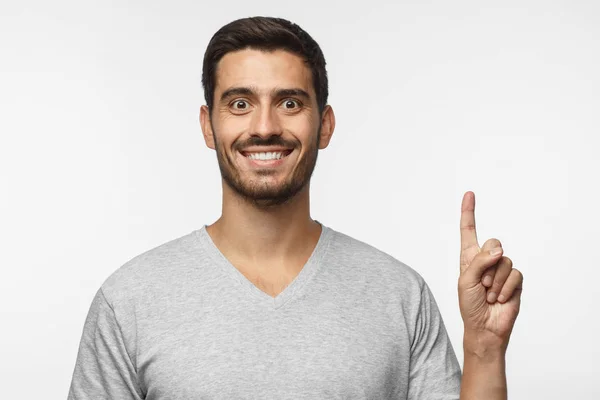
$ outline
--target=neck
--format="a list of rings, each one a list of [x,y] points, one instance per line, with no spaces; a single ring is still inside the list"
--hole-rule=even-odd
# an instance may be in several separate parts
[[[267,209],[262,209],[242,199],[224,183],[223,192],[222,215],[216,222],[207,227],[207,231],[221,252],[231,261],[236,260],[247,265],[253,265],[258,267],[273,266],[280,266],[284,270],[286,265],[294,265],[292,261],[306,258],[306,254],[311,254],[321,234],[321,226],[310,217],[309,183],[287,203]]]

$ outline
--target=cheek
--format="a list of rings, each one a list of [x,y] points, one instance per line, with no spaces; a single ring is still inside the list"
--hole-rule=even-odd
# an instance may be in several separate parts
[[[220,128],[223,132],[227,132],[228,135],[247,129],[250,123],[250,120],[248,116],[234,116],[230,115],[220,120],[218,124]]]
[[[310,143],[314,141],[317,133],[318,123],[318,119],[315,123],[310,116],[296,116],[285,121],[285,129],[298,139],[303,145],[305,147]]]
[[[248,121],[245,121],[245,118],[235,117],[237,118],[229,118],[225,120],[221,120],[214,126],[213,130],[221,148],[229,149],[235,141],[242,140],[243,136],[248,130]]]

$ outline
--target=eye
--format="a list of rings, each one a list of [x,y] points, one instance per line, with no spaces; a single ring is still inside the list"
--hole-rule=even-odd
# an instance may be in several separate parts
[[[247,101],[245,100],[237,100],[232,103],[231,102],[231,106],[234,110],[241,111],[247,110],[249,107],[249,105]]]
[[[298,100],[292,99],[287,99],[283,101],[282,106],[287,110],[293,110],[301,107],[302,105]]]

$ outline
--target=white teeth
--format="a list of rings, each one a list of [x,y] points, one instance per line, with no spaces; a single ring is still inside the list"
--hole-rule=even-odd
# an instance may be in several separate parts
[[[248,158],[258,160],[269,160],[280,159],[284,156],[282,152],[262,152],[260,153],[249,153],[247,156]]]

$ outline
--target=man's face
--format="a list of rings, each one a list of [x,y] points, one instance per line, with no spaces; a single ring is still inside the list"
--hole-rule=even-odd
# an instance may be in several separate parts
[[[221,60],[217,67],[213,109],[207,125],[207,109],[203,109],[203,128],[208,145],[216,150],[219,166],[224,182],[238,195],[257,206],[264,208],[283,204],[308,186],[317,159],[318,149],[326,147],[330,135],[323,141],[320,136],[322,118],[319,113],[310,70],[298,56],[282,50],[267,52],[248,49],[226,54]],[[327,130],[332,122],[326,119]],[[213,135],[206,134],[209,129]]]

